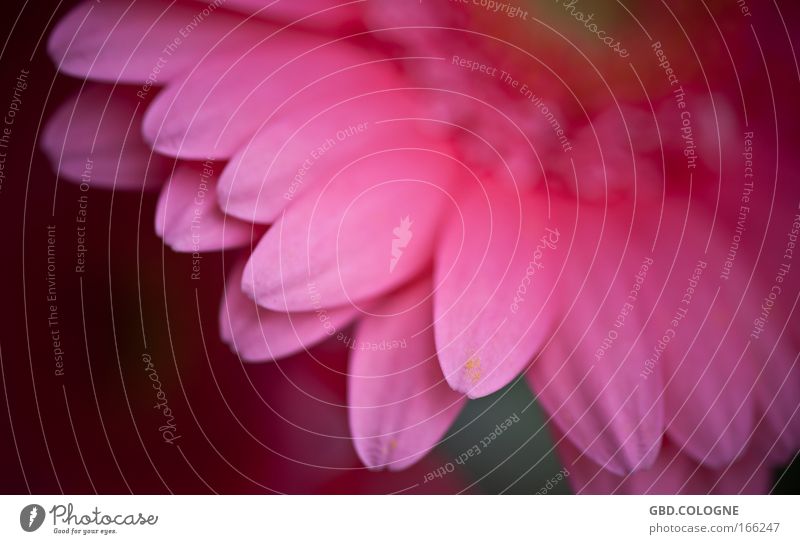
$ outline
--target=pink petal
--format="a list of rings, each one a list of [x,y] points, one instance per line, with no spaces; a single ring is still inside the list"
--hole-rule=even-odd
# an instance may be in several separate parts
[[[700,465],[690,457],[680,452],[669,440],[662,445],[661,452],[652,467],[624,475],[618,475],[604,470],[583,454],[567,439],[561,439],[557,446],[560,458],[568,475],[571,486],[576,493],[587,494],[653,494],[664,495],[687,494],[763,494],[768,492],[770,484],[770,468],[756,456],[748,454],[741,460],[720,470],[713,470]]]
[[[490,394],[507,384],[524,369],[550,331],[553,304],[546,304],[559,269],[560,254],[556,248],[569,242],[560,236],[568,226],[563,219],[548,218],[546,195],[517,195],[513,190],[495,185],[483,188],[471,186],[469,196],[459,203],[458,211],[445,227],[436,260],[435,281],[438,287],[435,292],[436,341],[442,369],[451,387],[473,398]]]
[[[706,465],[718,467],[726,466],[742,453],[754,429],[755,397],[753,389],[757,369],[745,352],[753,309],[741,301],[745,300],[746,278],[734,273],[728,281],[719,278],[727,252],[722,240],[723,231],[715,232],[705,253],[712,226],[703,209],[693,206],[686,219],[686,203],[668,201],[661,227],[661,239],[655,253],[673,258],[674,265],[666,282],[660,310],[654,321],[654,330],[671,336],[658,362],[665,382],[665,412],[667,416],[667,431],[673,440],[698,461]],[[665,266],[660,269],[666,273],[669,268]],[[686,310],[685,316],[681,317],[681,309]]]
[[[145,115],[144,136],[161,153],[192,159],[232,157],[276,112],[297,107],[305,111],[320,111],[331,105],[360,94],[394,88],[398,81],[387,62],[364,64],[374,60],[362,51],[340,43],[291,31],[284,31],[271,37],[255,49],[231,58],[220,58],[202,63],[202,68],[171,84],[157,96]]]
[[[753,443],[758,445],[771,459],[781,463],[788,463],[800,448],[800,408],[797,403],[800,398],[800,364],[797,350],[791,346],[785,337],[780,339],[773,337],[769,340],[763,336],[758,341],[752,342],[760,348],[754,362],[760,363],[757,383],[756,397],[762,420]],[[759,341],[765,342],[765,345],[757,345]]]
[[[219,185],[219,200],[228,213],[249,221],[267,223],[275,221],[284,207],[304,192],[307,187],[325,183],[348,164],[370,153],[403,146],[403,142],[414,142],[411,133],[415,128],[413,123],[384,122],[390,119],[417,117],[410,98],[401,92],[377,94],[349,100],[328,111],[318,111],[316,106],[306,109],[295,109],[279,114],[254,136],[253,140],[239,151],[223,171]]]
[[[452,175],[452,161],[445,155],[433,150],[399,149],[365,157],[347,168],[325,186],[293,203],[260,241],[246,267],[243,282],[246,292],[253,293],[260,305],[274,310],[307,311],[320,307],[334,307],[375,296],[405,282],[430,264],[433,243],[443,214],[447,212],[447,194],[439,184],[447,183]]]
[[[357,312],[353,307],[344,307],[315,312],[284,313],[270,311],[259,307],[241,291],[242,272],[245,264],[243,260],[233,268],[228,277],[219,315],[221,337],[242,359],[249,362],[272,361],[292,355],[310,347],[336,334],[356,316]]]
[[[557,427],[588,457],[610,472],[623,474],[652,465],[658,454],[664,428],[662,399],[663,383],[660,373],[646,374],[644,363],[649,358],[653,333],[644,325],[653,307],[642,294],[642,290],[652,290],[652,279],[648,277],[655,265],[641,227],[635,224],[627,206],[604,207],[583,205],[580,210],[575,251],[567,262],[563,281],[558,289],[567,307],[565,317],[526,375],[540,402]]]
[[[351,3],[343,4],[329,0],[304,0],[300,2],[289,0],[282,0],[267,2],[263,0],[227,0],[224,4],[226,8],[236,10],[249,15],[253,15],[261,18],[279,20],[304,26],[328,28],[336,28],[346,23],[356,21],[362,5]],[[207,4],[207,0],[196,0],[202,3]]]
[[[79,183],[83,181],[109,188],[141,190],[160,186],[168,172],[170,161],[153,153],[144,143],[139,132],[143,106],[130,89],[88,84],[81,92],[60,106],[47,123],[42,140],[42,147],[56,171],[66,179]]]
[[[363,318],[357,329],[353,343],[348,382],[349,420],[356,450],[365,465],[374,469],[402,470],[419,460],[439,442],[455,419],[465,399],[450,389],[441,373],[436,357],[432,326],[431,290],[429,281],[421,281],[386,298],[376,310],[377,314]]]
[[[222,166],[209,161],[202,163],[181,163],[161,190],[156,213],[155,230],[173,250],[183,252],[214,251],[244,246],[259,237],[261,228],[255,231],[252,225],[225,215],[219,208],[215,197],[218,171]]]
[[[195,67],[201,58],[210,53],[234,55],[253,45],[274,29],[266,24],[251,22],[244,23],[242,18],[223,9],[215,9],[205,14],[203,10],[209,6],[142,0],[131,2],[116,0],[105,0],[101,2],[90,1],[80,4],[62,19],[51,34],[48,45],[49,54],[61,71],[77,77],[114,82],[150,84],[137,89],[143,97],[151,94],[151,85],[160,85]]]
[[[785,271],[785,229],[792,214],[784,216],[785,209],[779,209],[788,202],[794,207],[792,198],[778,198],[776,204],[777,218],[787,217],[776,221],[771,214],[763,219],[765,224],[769,219],[773,225],[763,236],[765,246],[759,258],[760,276],[754,279],[754,284],[745,303],[751,320],[747,323],[750,347],[747,357],[757,369],[756,389],[755,393],[758,412],[759,425],[752,442],[754,447],[761,447],[770,458],[780,463],[788,463],[800,448],[800,408],[797,401],[800,397],[800,363],[798,356],[800,341],[797,315],[798,293],[800,289],[800,276],[792,269],[787,273],[781,275],[782,281],[778,284],[776,274]],[[772,206],[770,202],[753,203],[751,210],[764,205],[766,209]],[[775,196],[764,191],[762,196],[766,201]],[[760,235],[755,241],[759,246],[763,240]],[[743,261],[742,266],[750,267],[750,261]],[[755,226],[752,230],[761,233],[760,226]],[[757,250],[753,250],[753,259],[757,254]],[[758,338],[752,337],[754,330]]]
[[[557,155],[547,162],[547,167],[553,169],[557,175],[569,181],[569,185],[581,199],[601,201],[610,195],[627,197],[636,191],[638,198],[646,198],[656,201],[661,197],[662,159],[653,114],[647,109],[629,105],[620,108],[617,104],[600,112],[592,118],[590,122],[579,128],[571,138],[571,143],[575,148],[574,153]]]

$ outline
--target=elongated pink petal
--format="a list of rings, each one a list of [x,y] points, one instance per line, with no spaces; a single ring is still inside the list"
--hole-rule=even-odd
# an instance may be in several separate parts
[[[326,185],[292,204],[261,240],[252,255],[244,273],[243,284],[247,293],[253,293],[258,303],[267,308],[278,310],[309,311],[319,307],[333,307],[363,300],[387,291],[416,275],[431,262],[433,244],[442,215],[449,212],[448,196],[442,186],[448,184],[452,174],[452,158],[435,150],[399,149],[367,156],[342,171]]]
[[[245,261],[241,261],[230,272],[221,304],[219,317],[221,338],[244,360],[250,362],[272,361],[289,356],[311,347],[325,339],[341,333],[341,329],[357,316],[357,310],[351,307],[335,308],[317,312],[282,313],[263,309],[241,291],[241,282]]]
[[[276,220],[283,209],[305,191],[307,187],[325,183],[344,167],[363,156],[385,149],[392,149],[414,141],[411,133],[415,128],[411,122],[387,122],[392,119],[417,117],[408,93],[388,92],[350,99],[327,111],[318,112],[316,103],[305,109],[295,109],[279,114],[262,129],[228,164],[222,174],[219,185],[219,200],[228,213],[249,221],[267,223]]]
[[[657,339],[653,348],[655,364],[661,366],[665,387],[665,408],[667,431],[673,440],[698,461],[710,467],[726,466],[743,453],[754,429],[755,399],[753,387],[757,371],[746,353],[752,308],[745,301],[747,276],[735,271],[727,280],[720,277],[726,255],[719,232],[712,232],[711,222],[697,206],[691,209],[686,217],[686,203],[668,200],[661,226],[661,238],[655,250],[656,254],[674,256],[674,268],[661,267],[661,271],[668,273],[658,314],[653,321]]]
[[[739,461],[715,471],[699,464],[669,441],[662,445],[661,452],[653,465],[649,468],[622,475],[615,474],[603,469],[572,444],[569,439],[561,437],[557,448],[572,488],[578,494],[661,494],[665,495],[684,494],[763,494],[769,492],[770,480],[770,468],[758,455],[747,454]]]
[[[259,46],[232,59],[226,58],[204,62],[202,69],[172,83],[158,95],[146,113],[143,128],[146,140],[162,153],[189,159],[232,157],[277,112],[294,107],[322,109],[361,94],[396,87],[397,81],[389,64],[378,61],[359,50],[337,42],[292,31],[285,31],[271,37]]]
[[[677,338],[664,358],[665,370],[665,406],[668,414],[667,429],[673,440],[684,445],[686,452],[705,464],[714,467],[724,466],[740,456],[752,434],[755,422],[755,396],[753,388],[757,371],[745,351],[746,340],[733,338],[744,330],[742,319],[735,319],[731,325],[729,316],[733,315],[733,307],[718,298],[715,303],[698,295],[694,310],[710,315],[706,324],[700,326],[697,318],[686,322],[687,327],[681,332],[688,337],[682,340]],[[723,323],[713,323],[713,319],[720,319]],[[697,324],[697,328],[690,328],[692,324]],[[725,332],[730,325],[730,332]]]
[[[59,22],[49,39],[48,48],[49,54],[61,71],[77,77],[104,81],[143,84],[137,90],[144,96],[151,95],[151,85],[161,85],[196,66],[199,60],[207,54],[237,54],[253,45],[275,29],[263,23],[244,22],[242,18],[223,9],[209,9],[209,4],[195,5],[178,2],[167,3],[151,0],[124,1],[120,0],[104,0],[103,2],[87,1],[76,7]]]
[[[565,305],[565,317],[526,375],[531,386],[556,426],[591,459],[610,472],[623,474],[650,466],[657,457],[664,430],[663,381],[659,372],[647,373],[645,363],[649,357],[653,335],[645,324],[654,306],[642,292],[653,291],[653,284],[648,275],[656,265],[643,231],[630,214],[629,205],[610,207],[583,205],[580,211],[576,250],[570,257],[559,289]]]
[[[759,447],[773,460],[782,464],[789,463],[800,448],[800,408],[797,401],[800,397],[800,340],[798,320],[796,316],[800,283],[800,275],[788,268],[785,253],[787,216],[783,221],[772,221],[772,228],[764,234],[765,249],[758,260],[761,270],[745,302],[751,322],[746,323],[750,348],[746,357],[757,368],[756,393],[758,428],[752,440],[753,447]],[[794,208],[793,199],[778,197],[775,203],[783,207],[788,200]],[[765,192],[760,196],[765,200],[771,199],[774,195]],[[770,202],[761,202],[761,206],[770,207]],[[753,245],[760,245],[762,241],[760,237]],[[752,229],[760,232],[760,224]],[[753,248],[752,254],[757,256],[758,250]],[[769,221],[769,216],[762,219],[762,223]],[[799,220],[794,212],[793,222]],[[752,209],[756,209],[757,204],[753,202]]]
[[[88,84],[81,92],[60,106],[48,122],[42,138],[42,147],[56,171],[67,180],[110,188],[141,190],[145,188],[152,189],[160,186],[168,172],[170,161],[152,152],[143,142],[140,132],[144,104],[139,101],[130,89],[102,85]]]
[[[559,267],[558,245],[566,242],[560,235],[567,225],[549,218],[546,199],[517,194],[511,189],[487,185],[485,195],[480,187],[472,190],[469,197],[459,203],[458,209],[446,227],[437,253],[435,279],[435,315],[436,341],[442,369],[451,387],[474,398],[490,394],[507,384],[524,369],[550,331],[553,307],[545,302],[550,295]]]
[[[209,161],[204,163],[183,163],[177,166],[171,177],[161,190],[156,213],[155,230],[173,250],[183,252],[214,251],[244,246],[259,237],[262,227],[255,229],[252,225],[225,215],[219,208],[215,197],[218,174],[221,165]]]
[[[376,315],[364,317],[359,325],[353,342],[348,381],[349,420],[356,450],[365,466],[376,469],[402,470],[416,462],[435,446],[453,422],[464,402],[464,397],[452,391],[442,375],[437,361],[432,328],[431,287],[429,281],[421,281],[390,296],[375,309]]]
[[[759,410],[760,425],[752,441],[760,447],[771,459],[781,463],[788,463],[800,448],[800,409],[796,400],[800,397],[800,365],[798,352],[785,337],[781,338],[768,334],[770,329],[767,325],[758,340],[751,340],[753,358],[759,365],[758,375],[755,393]]]

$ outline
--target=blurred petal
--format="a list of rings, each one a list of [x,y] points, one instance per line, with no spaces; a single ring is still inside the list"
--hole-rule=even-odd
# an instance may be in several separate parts
[[[790,344],[785,338],[781,339],[774,338],[770,341],[762,336],[760,340],[765,342],[760,355],[754,358],[756,362],[761,363],[757,384],[756,399],[763,417],[752,443],[766,452],[772,460],[781,463],[789,463],[794,455],[800,450],[800,406],[797,401],[800,397],[800,367],[798,351],[791,349]]]
[[[48,52],[61,71],[76,77],[105,81],[142,84],[146,82],[162,84],[195,67],[201,58],[211,52],[217,53],[238,54],[256,43],[274,30],[264,23],[244,22],[242,18],[223,9],[211,8],[207,1],[202,5],[194,5],[178,2],[105,0],[101,2],[89,1],[80,4],[59,21],[48,42]],[[149,94],[149,87],[139,87],[143,95]]]
[[[465,398],[449,389],[437,362],[431,322],[432,316],[430,282],[421,281],[390,296],[374,310],[379,314],[363,318],[357,329],[352,350],[348,381],[349,420],[356,450],[366,467],[401,470],[415,463],[436,445],[456,418]]]
[[[745,315],[756,310],[743,302],[747,279],[734,272],[727,281],[719,277],[726,255],[717,232],[712,232],[712,222],[695,206],[686,214],[686,204],[668,200],[661,226],[661,238],[655,250],[656,254],[674,256],[674,265],[665,280],[661,309],[654,324],[663,331],[663,354],[659,360],[665,385],[665,412],[668,416],[667,431],[672,439],[698,461],[715,468],[726,466],[743,453],[754,430],[755,400],[753,386],[756,376],[756,367],[746,357],[749,326]]]
[[[147,141],[159,152],[187,159],[230,158],[277,112],[295,107],[305,111],[322,110],[331,105],[360,94],[398,86],[390,65],[385,62],[369,63],[373,58],[360,50],[319,37],[287,31],[272,36],[262,44],[232,59],[227,57],[204,62],[202,68],[168,85],[155,99],[145,115],[143,130]]]
[[[212,251],[241,247],[258,238],[259,231],[255,231],[252,225],[227,216],[219,209],[215,196],[215,188],[217,177],[216,168],[222,167],[209,161],[204,163],[183,163],[177,166],[174,172],[162,189],[156,212],[156,231],[173,250],[183,252]]]
[[[335,28],[347,23],[356,21],[362,6],[357,3],[347,3],[343,4],[329,0],[304,0],[300,2],[293,0],[280,0],[268,2],[261,0],[226,0],[225,7],[239,11],[246,14],[268,19],[278,20],[303,26],[329,28]],[[208,0],[196,0],[206,4]]]
[[[663,444],[659,456],[650,468],[623,475],[618,475],[604,470],[580,452],[568,438],[562,438],[558,445],[559,456],[567,472],[571,486],[576,493],[587,494],[648,494],[661,495],[690,494],[694,495],[713,494],[766,494],[770,487],[770,469],[758,456],[748,455],[736,463],[718,470],[711,470],[699,464],[690,457],[680,452],[676,446],[668,441]]]
[[[241,278],[245,264],[243,260],[232,269],[227,280],[226,287],[220,310],[220,334],[223,340],[244,360],[249,362],[272,361],[292,355],[310,347],[335,334],[350,322],[358,314],[354,308],[346,307],[327,310],[323,312],[307,312],[287,313],[275,312],[258,307],[254,301],[241,291]]]
[[[435,314],[436,342],[443,371],[452,388],[474,398],[490,394],[507,384],[524,369],[550,331],[553,307],[545,303],[552,290],[553,279],[558,271],[556,249],[565,224],[548,217],[547,203],[539,196],[519,195],[510,189],[490,185],[483,194],[482,188],[472,191],[468,197],[459,202],[457,213],[446,226],[437,252],[435,276]]]
[[[243,280],[246,292],[253,293],[260,305],[274,310],[309,311],[319,306],[333,307],[367,299],[402,284],[430,264],[433,244],[441,217],[445,211],[447,197],[440,185],[448,183],[452,173],[451,159],[433,150],[399,149],[365,157],[347,168],[325,186],[293,203],[262,239],[254,251],[246,268]]]
[[[348,164],[366,155],[385,149],[392,149],[414,141],[411,137],[413,127],[411,123],[385,122],[390,119],[415,117],[410,98],[398,92],[377,94],[346,101],[330,110],[317,113],[318,106],[302,109],[295,109],[279,114],[254,136],[252,140],[236,154],[223,171],[219,186],[219,200],[228,213],[249,221],[267,223],[276,220],[283,209],[310,186],[326,183]]]
[[[647,277],[655,263],[640,225],[635,224],[627,206],[609,207],[581,206],[576,244],[579,250],[572,254],[559,289],[567,308],[565,317],[526,375],[538,399],[560,430],[590,458],[608,471],[623,474],[650,466],[656,459],[664,430],[664,419],[662,401],[663,383],[660,373],[644,374],[644,363],[650,355],[652,336],[644,325],[652,308],[642,290],[652,290],[653,282]]]
[[[60,106],[47,123],[42,139],[42,147],[56,171],[65,178],[78,183],[88,178],[88,183],[110,188],[138,190],[160,186],[168,171],[170,161],[153,153],[145,144],[140,135],[139,128],[142,121],[142,104],[130,89],[91,84],[87,84],[84,89]]]

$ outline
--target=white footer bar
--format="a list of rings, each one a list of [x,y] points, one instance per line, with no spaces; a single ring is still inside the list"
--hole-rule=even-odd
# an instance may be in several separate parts
[[[252,541],[266,542],[387,543],[431,542],[435,537],[460,544],[496,542],[503,543],[563,541],[613,542],[762,542],[767,543],[800,542],[800,498],[795,496],[703,496],[699,497],[649,496],[455,496],[66,496],[1,496],[0,542],[174,542],[190,538],[210,542],[224,539],[232,543]]]

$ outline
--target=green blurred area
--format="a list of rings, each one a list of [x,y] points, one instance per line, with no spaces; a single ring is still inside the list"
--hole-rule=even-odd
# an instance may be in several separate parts
[[[562,467],[556,456],[553,441],[545,425],[546,418],[523,379],[519,379],[495,394],[479,399],[469,401],[437,451],[445,463],[449,461],[468,476],[469,486],[464,492],[499,494],[569,494],[570,490],[561,472]],[[500,425],[507,423],[510,417],[512,423],[493,438]]]

